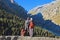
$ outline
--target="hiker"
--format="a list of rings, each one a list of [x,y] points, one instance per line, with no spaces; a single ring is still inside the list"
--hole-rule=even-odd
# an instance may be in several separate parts
[[[21,36],[24,36],[25,35],[25,31],[23,27],[21,30]]]
[[[21,36],[21,40],[23,40],[24,35],[25,37],[25,32],[26,32],[24,28],[21,28],[21,33],[20,31]]]
[[[33,20],[34,19],[30,18],[29,29],[29,34],[31,38],[33,36],[33,32],[34,26]]]
[[[25,19],[25,28],[26,32],[25,35],[28,35],[29,25],[29,18],[28,16],[26,21]]]

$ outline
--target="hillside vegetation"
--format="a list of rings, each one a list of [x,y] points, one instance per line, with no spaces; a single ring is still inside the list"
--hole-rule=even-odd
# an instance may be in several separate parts
[[[23,27],[24,23],[23,25],[24,20],[23,20],[17,16],[9,13],[4,10],[1,10],[0,8],[0,35],[18,35],[20,31],[21,27]],[[18,32],[18,30],[19,30],[19,31]]]
[[[18,16],[11,14],[10,13],[5,11],[4,9],[0,9],[0,36],[3,35],[13,35],[11,36],[16,35],[20,35],[21,28],[24,27],[24,22],[25,20],[21,18],[18,17]],[[55,37],[54,33],[53,35],[52,32],[47,31],[47,30],[37,26],[35,26],[34,31],[34,36],[35,36],[39,37],[37,36],[41,37]]]

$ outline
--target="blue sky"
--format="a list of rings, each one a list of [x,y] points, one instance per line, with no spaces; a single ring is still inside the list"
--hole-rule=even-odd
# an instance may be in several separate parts
[[[54,0],[15,0],[15,2],[16,2],[24,8],[26,8],[24,9],[28,11],[35,7],[39,5],[43,5],[44,4],[49,3]]]

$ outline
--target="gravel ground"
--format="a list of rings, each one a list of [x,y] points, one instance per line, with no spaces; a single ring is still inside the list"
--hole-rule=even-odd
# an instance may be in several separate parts
[[[48,37],[31,37],[27,36],[23,37],[19,36],[0,36],[0,40],[60,40],[60,38],[56,38]]]

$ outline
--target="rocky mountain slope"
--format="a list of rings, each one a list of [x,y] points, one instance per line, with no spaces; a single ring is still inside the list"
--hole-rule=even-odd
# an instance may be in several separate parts
[[[56,0],[50,3],[46,4],[45,4],[41,6],[38,6],[34,8],[27,13],[29,13],[33,15],[38,15],[36,14],[41,13],[45,21],[46,20],[50,20],[56,24],[56,25],[60,25],[60,17],[59,19],[60,15],[60,0]]]
[[[38,6],[32,9],[28,12],[31,17],[33,17],[35,24],[41,26],[41,27],[46,29],[50,31],[59,36],[60,36],[60,0],[55,0],[52,2],[47,4],[41,5],[43,6]]]
[[[20,18],[26,18],[27,17],[27,13],[25,9],[17,4],[13,0],[0,0],[0,35],[20,35],[20,30],[21,30],[21,27],[24,27],[24,20]],[[37,25],[40,25],[42,27],[42,29],[40,27],[38,27],[37,26],[34,28],[35,30],[34,30],[34,36],[40,36],[43,37],[44,35],[45,37],[50,37],[51,36],[55,37],[56,35],[60,35],[59,29],[60,30],[60,26],[57,25],[51,22],[52,19],[49,19],[49,20],[45,18],[45,16],[43,15],[45,13],[42,11],[40,12],[40,6],[36,12],[34,11],[35,9],[33,10],[33,12],[30,11],[29,13],[33,13],[34,15],[33,15],[31,17],[33,17],[35,20],[34,21],[36,22]],[[46,29],[50,30],[50,31],[46,31]],[[59,17],[57,14],[56,18]],[[33,12],[35,12],[36,14],[34,14]],[[47,28],[44,30],[43,28]],[[55,34],[52,34],[55,33]],[[55,26],[57,26],[55,27]],[[53,28],[55,28],[53,29]],[[52,31],[50,32],[50,31]],[[54,32],[52,33],[52,32]],[[43,7],[44,8],[44,7]],[[39,10],[39,11],[38,10]],[[58,13],[59,14],[59,13]],[[30,16],[30,15],[29,15]],[[52,28],[52,29],[51,28]],[[58,30],[57,30],[58,29]]]
[[[13,14],[23,18],[25,18],[27,15],[27,11],[22,7],[20,6],[16,3],[15,2],[14,0],[0,0],[0,8],[6,10],[8,12],[13,13]],[[25,17],[24,17],[24,16],[25,16]]]

